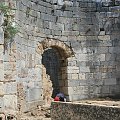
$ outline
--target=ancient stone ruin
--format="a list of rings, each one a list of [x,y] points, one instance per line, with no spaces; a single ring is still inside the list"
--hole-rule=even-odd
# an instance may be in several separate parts
[[[10,114],[13,117],[10,119],[15,119],[15,117],[20,116],[24,112],[28,111],[42,105],[49,105],[55,96],[59,91],[64,93],[68,101],[77,101],[82,99],[86,99],[110,96],[115,97],[119,97],[120,93],[120,0],[18,0],[14,1],[10,0],[1,0],[0,3],[1,4],[5,3],[6,6],[0,7],[0,120],[9,119]],[[9,32],[5,30],[6,25],[5,20],[14,19],[12,25],[16,25],[18,31],[15,35],[15,37],[6,38]],[[9,11],[5,14],[4,10],[8,10],[4,7],[8,6],[8,8],[15,8],[14,10],[10,9],[12,13],[8,15]],[[14,29],[7,29],[12,31]]]

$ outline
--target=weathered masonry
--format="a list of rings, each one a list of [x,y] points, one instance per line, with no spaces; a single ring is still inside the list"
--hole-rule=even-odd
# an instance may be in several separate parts
[[[84,103],[76,103],[74,102],[70,103],[72,102],[67,103],[66,101],[66,103],[54,102],[50,105],[52,106],[51,113],[51,119],[54,120],[64,120],[62,119],[69,120],[67,119],[72,120],[119,120],[120,118],[120,107],[115,105],[114,103],[114,106],[110,105],[110,103],[107,105],[103,104],[103,103],[101,105],[99,100],[98,104],[92,104],[91,102],[91,104],[83,102]],[[113,102],[112,100],[111,103]],[[100,101],[102,102],[104,101]],[[106,104],[106,101],[105,102]]]
[[[16,5],[15,17],[17,28],[19,31],[13,41],[6,51],[4,45],[5,41],[4,36],[4,31],[0,25],[0,111],[2,117],[5,114],[14,114],[21,113],[39,105],[45,104],[49,104],[57,92],[62,91],[66,96],[68,101],[74,101],[82,99],[99,97],[112,96],[116,96],[120,95],[120,0],[17,0]],[[1,26],[4,20],[4,16],[1,11],[0,16],[0,24]],[[12,6],[12,0],[5,2],[10,2]]]

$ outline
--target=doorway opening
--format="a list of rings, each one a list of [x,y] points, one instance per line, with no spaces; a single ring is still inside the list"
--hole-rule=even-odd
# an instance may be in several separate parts
[[[43,81],[43,96],[44,94],[46,98],[47,97],[49,96],[49,97],[53,98],[55,97],[57,93],[61,92],[65,94],[67,93],[67,88],[66,90],[67,86],[67,60],[64,53],[65,53],[63,49],[53,46],[51,47],[50,47],[44,50],[43,54],[42,55],[42,59],[43,71],[42,75]]]

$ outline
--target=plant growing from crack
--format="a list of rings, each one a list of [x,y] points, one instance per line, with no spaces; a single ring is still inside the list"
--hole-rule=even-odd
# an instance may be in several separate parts
[[[2,25],[4,33],[4,45],[5,49],[7,49],[8,43],[12,43],[14,39],[13,39],[18,31],[16,25],[15,27],[15,22],[14,17],[15,19],[13,11],[17,10],[13,8],[12,7],[10,4],[6,5],[3,3],[0,4],[0,10],[2,14],[3,12],[4,16],[4,21]]]

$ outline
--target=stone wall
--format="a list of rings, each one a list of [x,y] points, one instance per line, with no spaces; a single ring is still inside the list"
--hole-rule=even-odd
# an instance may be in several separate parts
[[[2,27],[0,27],[0,73],[1,73],[0,76],[0,111],[2,111],[3,113],[4,107],[4,61],[3,63],[4,59],[4,55],[3,57],[4,49],[4,35]],[[0,26],[2,25],[3,21],[3,15],[0,11]]]
[[[12,113],[8,110],[14,112],[18,110],[22,112],[21,113],[44,103],[50,96],[45,96],[46,91],[50,90],[50,95],[52,91],[51,87],[53,82],[50,75],[52,75],[55,79],[58,73],[58,78],[57,76],[59,88],[66,96],[67,100],[72,101],[88,98],[110,96],[116,96],[120,94],[120,50],[120,0],[113,1],[99,0],[76,0],[72,1],[54,0],[20,0],[16,2],[16,23],[19,31],[15,38],[15,41],[9,46],[7,50],[4,49],[4,34],[1,26],[0,29],[0,96],[0,111],[7,111],[7,114]],[[44,54],[48,49],[54,50],[59,59],[56,63],[59,62],[60,64],[59,72],[53,75],[54,74],[47,74],[47,67],[42,63]],[[0,14],[0,26],[3,22],[3,16],[4,15]],[[53,71],[56,70],[54,65],[54,68],[49,69]]]
[[[15,37],[15,41],[9,49],[5,51],[4,58],[1,53],[1,74],[0,90],[2,91],[3,87],[1,86],[5,85],[5,103],[7,106],[11,105],[14,107],[13,110],[16,110],[16,98],[17,100],[18,109],[23,112],[38,105],[44,104],[44,94],[43,90],[48,89],[42,85],[48,84],[44,82],[49,82],[50,78],[46,71],[46,69],[42,62],[45,51],[49,49],[53,49],[59,57],[59,61],[61,66],[60,68],[58,77],[60,90],[67,96],[67,100],[71,101],[83,99],[88,98],[110,96],[114,96],[120,94],[120,74],[119,76],[120,69],[119,65],[120,48],[120,10],[119,1],[117,0],[115,2],[103,0],[104,1],[96,0],[76,0],[72,1],[52,0],[20,0],[16,2],[16,8],[17,8],[15,16],[19,32]],[[0,27],[0,50],[3,54],[3,32]],[[1,107],[3,104],[3,97],[0,97]],[[15,100],[12,105],[11,103],[13,99]],[[7,100],[10,97],[11,102]],[[51,87],[51,81],[49,86]],[[56,74],[52,75],[55,77]],[[0,24],[2,23],[0,20]]]
[[[20,55],[17,61],[18,67],[18,81],[21,81],[23,84],[25,92],[27,96],[26,101],[30,102],[35,101],[42,100],[42,68],[41,63],[42,57],[41,57],[45,49],[46,48],[41,49],[36,51],[37,44],[45,40],[50,39],[56,41],[61,41],[66,45],[73,51],[74,55],[66,58],[67,62],[67,66],[65,68],[66,72],[65,76],[67,76],[66,80],[62,81],[63,91],[67,97],[70,101],[93,97],[104,96],[110,96],[119,94],[120,90],[119,79],[119,41],[120,37],[119,33],[120,29],[120,25],[119,21],[120,17],[120,12],[119,1],[114,2],[106,1],[101,2],[97,1],[88,0],[88,1],[77,0],[73,2],[71,1],[62,1],[56,0],[52,1],[48,0],[44,1],[44,0],[39,1],[33,0],[22,0],[17,2],[17,6],[18,10],[16,18],[20,28],[20,32],[17,39],[16,38],[18,54]],[[57,43],[55,46],[58,47]]]
[[[118,107],[99,105],[90,105],[86,104],[82,103],[84,104],[67,103],[54,102],[53,104],[52,102],[51,108],[52,106],[51,113],[51,120],[64,120],[62,119],[67,120],[119,120],[120,118],[120,108]]]
[[[16,66],[16,45],[14,41],[13,44],[12,42],[10,47],[9,45],[7,50],[4,50],[4,62],[3,60],[4,66],[4,77],[3,75],[4,79],[4,89],[3,87],[4,91],[4,112],[6,116],[6,119],[8,115],[12,116],[16,116],[17,110],[18,112],[17,103],[17,86],[16,77],[17,73]]]
[[[5,49],[6,47],[5,48],[5,43],[3,27],[4,19],[4,15],[2,11],[0,11],[0,119],[4,119],[6,118],[7,120],[7,117],[13,115],[11,116],[15,116],[17,111],[17,91],[16,74],[17,74],[16,67],[16,47],[15,42],[14,42],[10,44],[9,43],[7,49]],[[0,4],[2,4],[3,1],[2,0]]]

